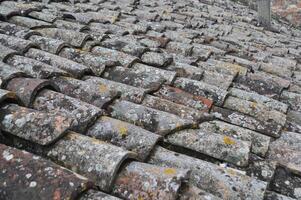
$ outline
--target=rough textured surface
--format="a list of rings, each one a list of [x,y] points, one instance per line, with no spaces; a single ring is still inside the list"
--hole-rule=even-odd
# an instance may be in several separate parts
[[[113,193],[121,197],[128,199],[163,199],[172,200],[176,199],[179,189],[183,180],[187,179],[188,174],[188,170],[184,170],[178,169],[161,167],[155,166],[148,164],[136,162],[133,162],[127,165],[126,165],[119,175],[116,180],[116,185],[114,186]]]
[[[67,136],[63,138],[59,141],[51,148],[46,155],[56,162],[62,163],[66,167],[74,171],[84,175],[95,182],[95,184],[105,191],[110,191],[112,187],[111,186],[114,179],[115,175],[118,171],[121,164],[126,158],[131,157],[131,153],[127,151],[107,143],[94,139],[80,135],[75,133],[69,132]],[[91,164],[90,160],[94,160]]]
[[[142,161],[146,159],[149,155],[155,145],[160,138],[159,136],[153,133],[141,128],[125,122],[109,117],[104,116],[97,120],[96,122],[92,127],[87,130],[86,135],[98,139],[109,142],[115,145],[123,147],[128,150],[137,153],[138,159],[142,160]]]
[[[1,184],[0,195],[1,199],[16,199],[14,200],[29,199],[37,200],[46,199],[75,199],[85,190],[93,186],[92,182],[90,182],[84,177],[71,171],[57,165],[36,155],[0,144],[0,155],[1,153],[0,162],[1,170],[0,175]],[[17,190],[15,188],[23,188]]]
[[[276,199],[300,199],[301,134],[301,31],[291,26],[282,19],[272,19],[270,30],[260,26],[256,11],[235,1],[227,0],[129,0],[23,1],[1,0],[0,6],[0,143],[40,156],[85,177],[98,186],[82,192],[76,199],[161,199],[197,200],[202,199],[251,200]],[[43,190],[46,199],[65,199],[54,191]],[[18,181],[13,189],[19,195],[25,190]],[[59,186],[50,184],[48,188],[61,191],[66,185]],[[66,188],[66,199],[73,199],[70,194]],[[35,162],[34,168],[39,170],[39,163]]]
[[[64,135],[71,124],[71,119],[58,115],[41,112],[27,108],[19,106],[15,104],[9,104],[1,108],[0,121],[0,125],[2,130],[27,140],[43,145],[47,145],[57,140]]]

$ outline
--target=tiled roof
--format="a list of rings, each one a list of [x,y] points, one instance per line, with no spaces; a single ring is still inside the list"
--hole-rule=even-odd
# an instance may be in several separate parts
[[[48,2],[2,1],[0,6],[0,199],[10,200],[39,199],[78,199],[82,200],[119,199],[135,199],[139,200],[162,199],[172,200],[227,199],[278,200],[301,199],[301,31],[273,21],[274,32],[258,26],[255,11],[230,1],[218,0],[87,0],[70,2],[52,1]]]

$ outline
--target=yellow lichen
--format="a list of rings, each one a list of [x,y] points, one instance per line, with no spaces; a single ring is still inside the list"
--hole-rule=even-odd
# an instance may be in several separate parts
[[[99,87],[99,92],[103,93],[107,91],[107,86],[106,85],[100,84]]]
[[[137,200],[144,200],[144,198],[140,196],[138,196]]]
[[[229,137],[228,136],[224,136],[223,140],[225,144],[230,145],[234,145],[235,143],[236,142]]]
[[[250,106],[252,109],[256,109],[257,103],[256,102],[252,102]]]
[[[177,171],[173,168],[167,168],[164,170],[164,174],[169,175],[174,175],[176,172]]]
[[[118,124],[117,127],[119,132],[122,137],[126,137],[128,134],[128,129],[126,125],[122,123],[120,124]]]
[[[118,17],[117,16],[113,16],[112,19],[111,23],[112,21],[113,25],[116,21],[117,23]]]

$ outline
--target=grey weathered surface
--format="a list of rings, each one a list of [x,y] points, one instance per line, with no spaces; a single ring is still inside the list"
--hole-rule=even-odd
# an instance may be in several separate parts
[[[119,62],[125,67],[130,67],[135,63],[139,61],[139,60],[137,57],[129,55],[125,53],[118,51],[110,49],[97,46],[93,48],[92,47],[91,52],[94,54],[102,57],[106,59],[116,61],[114,62]]]
[[[45,28],[41,29],[36,30],[44,36],[59,40],[62,40],[71,45],[77,47],[82,47],[84,44],[90,37],[88,34],[82,33],[75,31],[62,29],[56,28]]]
[[[31,48],[25,55],[26,56],[39,61],[43,62],[47,64],[63,70],[71,74],[72,76],[81,78],[85,73],[89,73],[91,71],[90,68],[84,65],[80,64],[68,59],[43,51],[36,49]]]
[[[203,132],[217,133],[220,134],[234,138],[242,140],[251,142],[251,150],[252,152],[261,156],[265,156],[268,150],[270,143],[270,137],[264,135],[254,131],[234,125],[217,120],[213,120],[215,121],[205,122],[200,124],[199,127]]]
[[[165,67],[171,63],[173,58],[167,55],[162,53],[151,52],[147,52],[143,54],[141,58],[142,62],[144,62],[146,64],[151,65],[157,67]]]
[[[213,194],[214,195],[223,199],[231,200],[232,199],[263,199],[266,183],[239,173],[233,169],[229,168],[223,168],[211,163],[181,154],[170,151],[161,147],[157,147],[154,151],[154,153],[151,157],[149,162],[158,165],[166,167],[172,167],[186,169],[190,169],[191,171],[189,182],[197,187]]]
[[[96,121],[93,126],[88,129],[85,134],[88,136],[105,141],[109,142],[113,144],[124,148],[128,150],[136,153],[138,159],[144,161],[149,155],[155,145],[160,138],[161,137],[151,132],[129,123],[125,122],[109,117],[103,116]]]
[[[232,96],[239,98],[257,103],[263,104],[270,109],[273,109],[281,112],[286,113],[288,109],[288,105],[286,104],[271,98],[265,97],[267,96],[260,95],[256,93],[252,92],[248,92],[240,89],[235,88],[231,88],[228,93]]]
[[[89,83],[88,82],[68,77],[59,77],[52,80],[53,84],[57,86],[62,93],[72,97],[77,98],[83,101],[91,104],[100,108],[106,107],[109,104],[118,96],[118,92],[109,90],[105,88],[101,87],[97,87],[97,85]]]
[[[3,30],[4,30],[5,34],[14,36],[20,38],[26,39],[31,36],[34,35],[38,35],[38,33],[25,27],[16,25],[11,23],[3,22],[1,20],[0,25],[0,29]]]
[[[238,111],[244,114],[254,117],[259,120],[262,121],[266,121],[273,122],[282,126],[285,124],[286,119],[286,115],[278,111],[269,109],[269,107],[268,107],[263,104],[249,101],[234,97],[230,96],[225,100],[224,105],[224,107],[228,109]]]
[[[215,116],[216,118],[226,122],[246,128],[253,130],[272,137],[279,137],[281,133],[281,130],[282,126],[272,121],[261,121],[256,119],[256,118],[237,112],[222,108],[218,107],[213,107],[212,112]]]
[[[300,199],[301,195],[300,196],[301,178],[301,172],[300,167],[291,166],[284,163],[279,165],[278,165],[275,171],[275,173],[272,180],[270,184],[270,188],[279,193],[293,198]]]
[[[35,99],[38,93],[39,92],[44,88],[55,88],[52,83],[48,80],[43,79],[23,78],[15,78],[11,80],[7,84],[6,88],[7,90],[14,91],[22,103],[24,105],[27,107],[31,107],[33,102]]]
[[[166,137],[166,141],[171,144],[186,148],[211,156],[217,159],[232,163],[238,166],[247,166],[249,157],[250,149],[250,143],[235,139],[228,136],[223,136],[215,133],[205,132],[201,130],[197,129],[187,129],[189,130],[184,130],[171,134]]]
[[[174,83],[174,86],[182,89],[186,91],[195,95],[203,96],[207,98],[212,99],[216,105],[222,105],[227,95],[227,91],[213,85],[210,85],[204,82],[194,80],[183,78],[177,78]]]
[[[38,111],[19,106],[15,104],[9,104],[1,108],[0,122],[1,130],[5,131],[11,134],[38,144],[43,145],[48,145],[54,142],[63,136],[70,127],[71,125],[71,120],[68,118],[59,115],[55,115],[48,113]]]
[[[111,91],[116,91],[119,93],[121,93],[121,98],[123,99],[137,103],[140,103],[143,99],[147,91],[141,88],[135,87],[121,83],[105,79],[92,76],[86,76],[85,78],[84,76],[85,83],[86,82],[92,85],[96,85],[99,89],[99,91],[104,91],[104,92],[108,90]]]
[[[164,136],[172,132],[191,127],[195,127],[196,123],[191,120],[181,118],[175,115],[165,112],[157,110],[144,106],[133,103],[126,101],[116,101],[111,107],[112,110],[111,115],[114,117],[142,127],[148,130]]]
[[[10,24],[11,23],[15,23],[14,24],[25,27],[32,29],[35,28],[33,29],[40,28],[50,27],[54,26],[49,23],[43,21],[30,18],[21,16],[14,16],[9,19]]]
[[[29,41],[30,40],[36,44],[43,50],[54,54],[58,54],[63,47],[68,46],[64,41],[50,38],[46,37],[44,37],[37,35],[33,35],[29,37]]]
[[[0,45],[0,58],[1,62],[6,62],[7,59],[14,55],[18,54],[17,51],[14,50],[2,45]]]
[[[260,24],[268,28],[271,26],[271,0],[257,0],[258,17]]]
[[[155,109],[170,113],[177,115],[182,118],[192,120],[198,122],[205,121],[209,119],[209,114],[206,113],[196,109],[192,108],[166,100],[150,95],[146,95],[142,103],[142,105]]]
[[[96,121],[96,119],[104,112],[99,108],[97,107],[79,100],[60,93],[45,89],[40,92],[36,97],[33,103],[33,108],[42,111],[56,114],[71,118],[73,120],[70,129],[77,132],[84,133],[88,127]]]
[[[131,162],[124,167],[121,171],[116,180],[115,184],[113,188],[113,193],[123,198],[128,199],[148,199],[146,200],[155,199],[161,199],[172,200],[176,199],[179,190],[182,182],[188,177],[189,170],[160,167],[144,163],[135,162]]]
[[[8,57],[7,63],[12,66],[13,66],[17,69],[22,71],[26,73],[26,74],[36,78],[42,78],[42,79],[46,78],[50,78],[56,76],[64,76],[68,75],[68,73],[58,68],[51,66],[39,61],[29,58],[21,56],[15,55],[9,58]]]
[[[204,111],[208,111],[211,107],[213,103],[212,100],[206,99],[205,97],[198,95],[193,95],[180,89],[169,86],[164,85],[158,91],[154,93],[154,95],[164,99],[166,99],[173,102],[184,105],[200,110]]]
[[[9,36],[4,34],[0,34],[0,44],[7,47],[12,49],[22,54],[28,51],[29,48],[37,46],[35,44],[30,41],[19,38],[13,36]]]
[[[19,77],[25,77],[26,75],[22,71],[18,70],[13,67],[6,64],[2,62],[0,62],[0,87],[2,88],[6,87],[7,84],[11,79]]]
[[[297,133],[301,133],[301,112],[293,111],[289,111],[287,114],[287,121],[286,121],[287,123],[285,127],[288,131],[297,132]]]
[[[99,76],[102,74],[106,67],[116,66],[119,65],[119,61],[117,61],[113,59],[107,58],[100,56],[98,56],[88,52],[79,50],[72,48],[64,48],[60,51],[59,55],[68,59],[73,60],[84,65],[88,66],[92,71],[95,75]]]
[[[165,82],[164,78],[161,75],[157,74],[151,74],[147,72],[143,71],[136,71],[135,69],[131,68],[127,68],[119,66],[115,66],[117,67],[108,67],[104,72],[102,76],[103,77],[114,81],[119,82],[136,87],[140,87],[145,89],[149,91],[155,91],[159,89],[161,85]]]
[[[73,199],[78,198],[83,191],[93,186],[92,182],[85,178],[69,170],[33,154],[0,144],[0,155],[1,153],[0,162],[1,173],[0,180],[1,182],[0,199],[12,199],[17,200],[28,199],[37,200],[60,199]]]
[[[136,65],[135,63],[131,69],[133,70],[137,73],[147,73],[154,76],[161,76],[165,79],[166,83],[166,84],[170,84],[174,81],[176,76],[176,72],[165,70],[158,68],[142,64],[138,63]]]
[[[96,185],[100,187],[101,190],[108,192],[112,189],[112,185],[117,172],[125,159],[133,156],[132,153],[110,144],[104,142],[100,140],[94,139],[71,132],[69,132],[66,136],[53,145],[46,155],[54,161],[59,163],[68,168],[85,176],[94,181]]]

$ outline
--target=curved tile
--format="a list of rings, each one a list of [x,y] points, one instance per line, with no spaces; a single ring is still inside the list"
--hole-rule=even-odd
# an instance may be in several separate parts
[[[62,199],[73,199],[79,197],[81,193],[87,189],[92,187],[93,183],[84,177],[40,157],[33,154],[0,144],[0,165],[1,173],[0,180],[2,184],[1,188],[0,197],[3,199],[11,199],[20,200],[24,199],[43,200],[54,199],[58,197]]]
[[[9,104],[1,108],[0,122],[1,130],[29,141],[42,145],[48,145],[54,142],[63,136],[70,127],[71,125],[71,120],[65,117],[48,113],[42,112],[27,108],[19,106],[15,104]]]
[[[66,136],[54,144],[48,152],[47,155],[50,159],[56,162],[60,163],[66,167],[85,176],[94,181],[96,185],[100,187],[100,189],[106,192],[111,192],[113,182],[120,167],[124,161],[126,159],[134,156],[133,153],[107,143],[71,132],[69,132]]]

